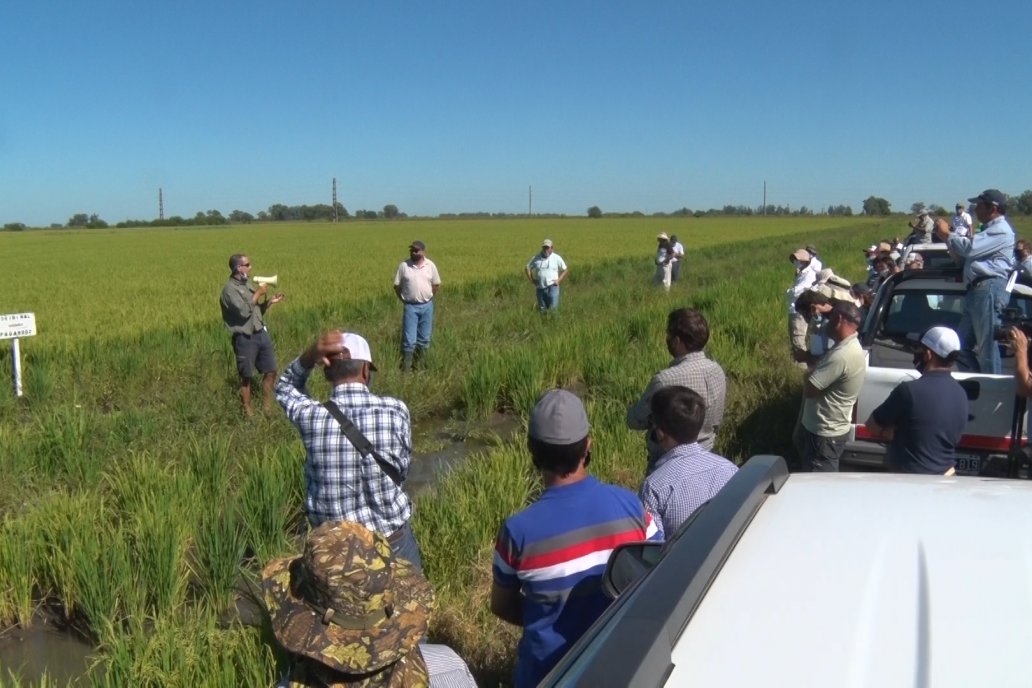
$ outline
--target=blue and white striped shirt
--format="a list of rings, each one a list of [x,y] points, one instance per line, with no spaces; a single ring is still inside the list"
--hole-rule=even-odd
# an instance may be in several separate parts
[[[696,442],[676,446],[661,456],[657,461],[655,470],[645,478],[639,491],[639,496],[647,511],[661,519],[663,531],[668,539],[673,538],[677,530],[699,507],[718,493],[738,469],[732,462],[703,448]]]
[[[327,521],[349,521],[361,523],[387,537],[403,526],[411,516],[410,500],[401,487],[388,476],[371,455],[364,458],[342,432],[341,427],[320,402],[306,395],[306,384],[311,371],[302,366],[299,359],[295,359],[276,383],[276,397],[289,419],[298,429],[307,452],[304,470],[306,486],[306,512],[313,527]],[[363,383],[345,383],[334,387],[330,397],[369,440],[385,461],[397,468],[403,479],[407,475],[412,455],[410,415],[406,405],[398,399],[373,395]]]

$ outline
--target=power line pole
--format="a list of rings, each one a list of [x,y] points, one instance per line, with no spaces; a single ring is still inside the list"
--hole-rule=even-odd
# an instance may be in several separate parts
[[[528,216],[532,216],[532,187],[528,185]]]
[[[337,189],[336,178],[332,178],[332,196],[333,218],[333,222],[339,222],[337,195]]]
[[[163,194],[163,190],[159,186],[159,220],[164,220]]]
[[[766,216],[767,204],[767,195],[766,182],[764,179],[763,186],[763,215]]]

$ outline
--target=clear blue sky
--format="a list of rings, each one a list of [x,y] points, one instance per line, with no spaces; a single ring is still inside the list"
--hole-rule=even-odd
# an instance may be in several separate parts
[[[109,222],[157,217],[157,189],[164,188],[166,216],[239,209],[254,213],[271,205],[329,203],[331,179],[337,177],[339,200],[351,211],[393,203],[409,214],[473,211],[524,212],[532,185],[535,211],[582,215],[589,206],[645,212],[760,204],[765,179],[770,203],[821,208],[882,195],[899,211],[915,201],[947,205],[992,186],[1014,194],[1032,187],[1032,90],[1028,85],[1032,54],[1032,2],[1011,0],[992,3],[813,0],[786,3],[658,1],[400,2],[387,0],[173,1],[9,0],[0,9],[0,222],[63,223],[75,212],[96,213]]]

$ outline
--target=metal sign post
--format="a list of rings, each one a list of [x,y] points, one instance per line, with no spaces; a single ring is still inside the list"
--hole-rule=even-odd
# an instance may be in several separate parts
[[[0,339],[12,339],[12,370],[14,389],[16,397],[22,397],[22,386],[19,338],[36,335],[35,313],[16,314],[0,315]]]

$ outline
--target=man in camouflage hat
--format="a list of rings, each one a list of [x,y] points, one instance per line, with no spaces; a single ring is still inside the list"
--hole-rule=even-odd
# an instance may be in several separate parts
[[[393,687],[430,686],[428,670],[417,644],[426,634],[435,596],[426,578],[406,560],[395,556],[385,537],[353,522],[325,522],[310,532],[302,556],[277,559],[268,564],[262,572],[263,595],[275,637],[284,648],[297,656],[288,679],[279,685],[294,687]]]

